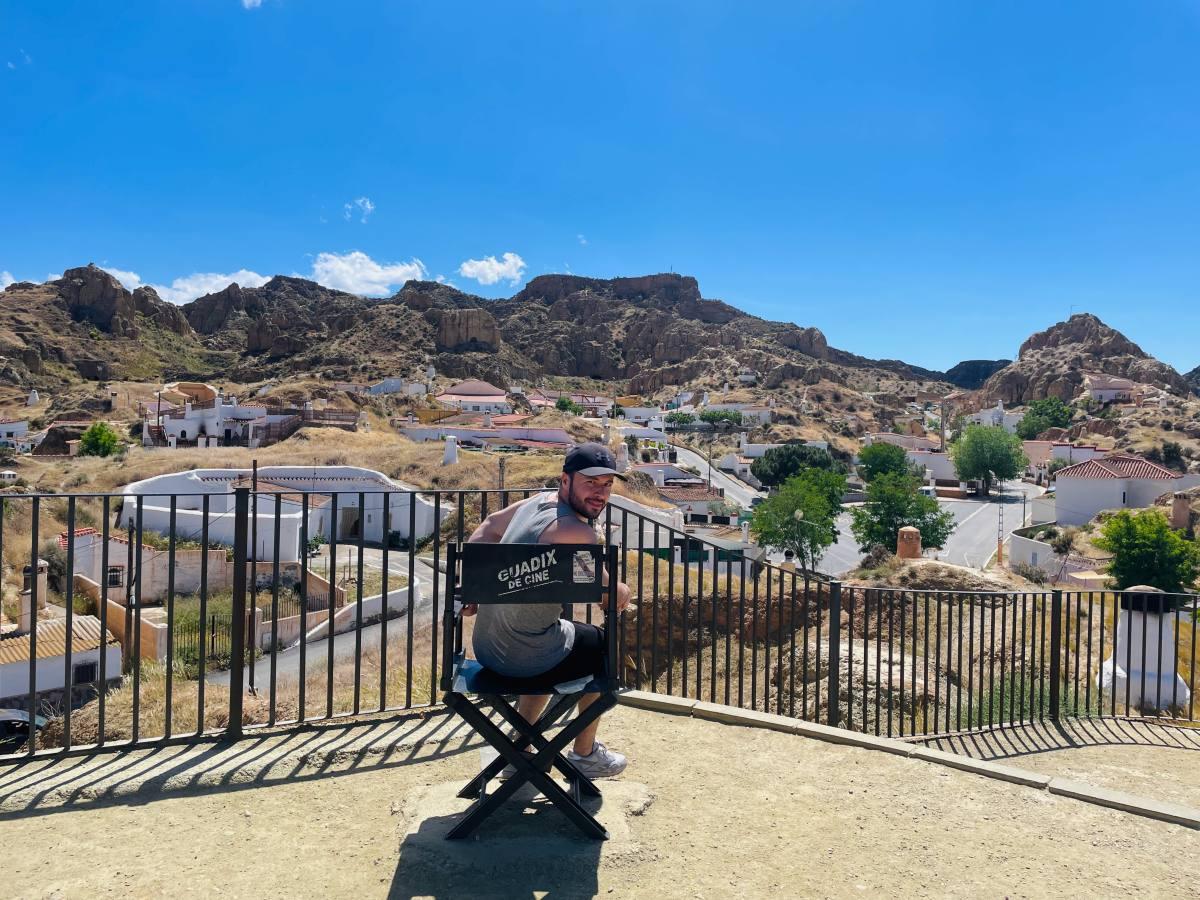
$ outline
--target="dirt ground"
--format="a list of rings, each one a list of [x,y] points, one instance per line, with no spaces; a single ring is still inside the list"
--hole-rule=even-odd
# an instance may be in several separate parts
[[[114,759],[28,763],[0,773],[0,827],[6,848],[4,895],[15,897],[464,897],[997,896],[1196,896],[1188,861],[1200,851],[1200,833],[920,761],[771,732],[620,707],[610,715],[601,736],[632,759],[628,772],[610,788],[598,815],[614,835],[602,845],[577,837],[556,811],[536,803],[530,812],[511,809],[486,824],[466,845],[442,841],[439,833],[462,807],[451,790],[478,769],[478,746],[446,716],[318,728],[280,737],[260,735],[237,744],[131,752]]]
[[[1200,729],[1114,719],[1064,719],[1059,726],[1049,722],[970,735],[939,738],[926,742],[931,747],[976,758],[999,761],[1030,770],[1160,800],[1200,807]]]

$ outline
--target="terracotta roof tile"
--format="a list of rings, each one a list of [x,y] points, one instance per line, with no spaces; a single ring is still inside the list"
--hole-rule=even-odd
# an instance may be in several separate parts
[[[1057,473],[1056,478],[1066,477],[1071,478],[1109,479],[1139,478],[1157,480],[1173,480],[1181,476],[1177,473],[1143,458],[1129,455],[1115,455],[1089,460],[1062,468]]]
[[[73,618],[72,637],[72,652],[77,654],[99,648],[102,643],[115,644],[115,640],[108,634],[102,641],[100,620],[90,615],[78,615]],[[54,619],[39,624],[37,630],[36,652],[38,660],[61,656],[66,654],[66,619]],[[0,665],[29,661],[30,636],[25,634],[0,638]]]

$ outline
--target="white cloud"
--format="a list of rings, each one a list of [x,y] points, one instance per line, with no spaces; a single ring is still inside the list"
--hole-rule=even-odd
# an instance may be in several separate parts
[[[346,221],[350,221],[356,210],[361,214],[361,223],[366,224],[370,215],[375,211],[375,205],[368,197],[364,196],[358,198],[351,202],[345,203],[343,209],[343,216]]]
[[[452,287],[457,287],[454,281],[450,280],[446,276],[442,274],[438,274],[434,279],[437,283],[446,285]]]
[[[16,67],[15,64],[10,61],[7,62],[7,67],[11,70],[15,70]]]
[[[126,271],[104,266],[102,266],[103,271],[107,272],[115,277],[127,290],[132,291],[143,285],[143,282],[137,272]]]
[[[150,284],[161,298],[175,304],[183,304],[202,296],[219,291],[234,283],[247,288],[261,287],[269,278],[253,271],[243,269],[229,274],[213,273],[197,273],[174,279],[170,286]]]
[[[587,246],[588,242],[586,238],[583,234],[577,234],[577,239],[578,243],[582,246]]]
[[[505,252],[500,261],[494,256],[489,256],[482,259],[470,259],[463,262],[457,271],[461,276],[473,279],[484,285],[494,284],[503,279],[507,279],[514,284],[521,279],[526,263],[517,253]]]
[[[392,263],[378,263],[362,251],[352,251],[345,254],[323,252],[318,254],[313,265],[312,278],[322,286],[367,296],[387,295],[393,288],[411,279],[425,279],[428,271],[419,259],[414,258],[408,262]]]
[[[255,9],[261,7],[263,0],[240,0],[244,9]]]
[[[0,272],[0,290],[2,290],[13,283],[15,280],[11,273],[5,269]]]
[[[23,49],[21,49],[20,52],[26,65],[32,64],[33,61],[30,55]]]

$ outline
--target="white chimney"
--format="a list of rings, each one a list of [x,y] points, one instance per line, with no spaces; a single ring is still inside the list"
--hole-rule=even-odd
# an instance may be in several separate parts
[[[37,389],[31,389],[30,393],[29,393],[26,405],[30,407],[36,406],[40,401],[39,395]]]
[[[749,544],[749,534],[750,522],[743,522],[741,525],[742,539],[743,544]]]
[[[616,457],[617,468],[618,472],[624,472],[630,467],[629,451],[628,446],[624,441],[619,445]]]
[[[650,471],[656,486],[665,486],[665,469],[661,468],[656,468]]]
[[[483,428],[492,428],[492,417],[490,411],[485,411],[483,415]]]
[[[447,435],[445,438],[445,447],[443,459],[443,465],[451,465],[458,463],[458,454],[457,441],[455,435]]]

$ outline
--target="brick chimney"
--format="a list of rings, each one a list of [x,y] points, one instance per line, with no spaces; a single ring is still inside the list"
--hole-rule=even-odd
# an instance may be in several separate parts
[[[1186,530],[1190,522],[1190,506],[1188,494],[1181,491],[1173,494],[1170,518],[1170,528],[1178,530]]]

